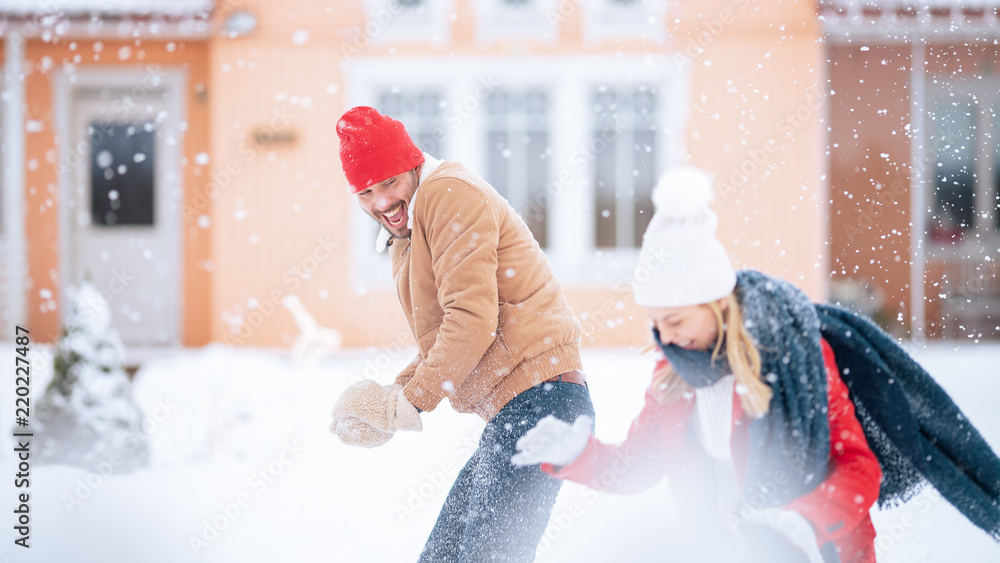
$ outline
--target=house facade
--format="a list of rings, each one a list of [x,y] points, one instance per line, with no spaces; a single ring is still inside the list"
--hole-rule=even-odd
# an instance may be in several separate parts
[[[919,337],[950,337],[972,342],[1000,338],[1000,131],[1000,2],[927,2],[918,6],[893,0],[882,2],[821,2],[819,12],[827,39],[829,86],[830,243],[832,279],[870,288],[873,313],[894,333]]]
[[[267,1],[157,3],[107,14],[79,0],[47,13],[46,7],[0,2],[4,22],[3,203],[3,315],[27,323],[38,341],[58,337],[65,286],[85,274],[106,294],[130,351],[221,343],[288,348],[298,330],[282,301],[293,293],[321,324],[344,332],[344,346],[405,347],[412,342],[396,299],[387,259],[374,251],[375,225],[352,200],[339,166],[335,121],[349,106],[370,104],[403,121],[421,149],[438,157],[462,162],[494,185],[522,215],[548,255],[584,328],[585,345],[646,345],[648,325],[628,292],[656,178],[666,169],[686,162],[716,174],[720,235],[738,265],[757,268],[800,284],[815,300],[827,298],[830,278],[866,275],[865,260],[885,261],[867,231],[844,230],[864,209],[838,189],[864,197],[851,159],[867,158],[844,132],[855,115],[846,101],[855,46],[836,40],[818,5],[772,0],[720,0],[708,2],[435,0]],[[882,291],[904,295],[895,261]],[[908,252],[909,239],[895,236],[881,246]],[[887,97],[878,92],[852,109],[864,112]],[[881,134],[882,125],[865,124],[858,135]]]

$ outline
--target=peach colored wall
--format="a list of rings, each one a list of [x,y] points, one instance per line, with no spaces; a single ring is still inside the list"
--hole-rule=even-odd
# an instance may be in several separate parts
[[[41,125],[41,131],[26,133],[26,170],[25,215],[28,257],[27,306],[28,322],[34,338],[40,341],[53,341],[60,329],[59,314],[59,193],[57,164],[59,157],[53,121],[51,69],[71,63],[80,68],[92,66],[122,66],[154,64],[186,68],[188,75],[188,127],[184,142],[185,163],[182,167],[185,204],[191,205],[192,186],[200,182],[207,171],[194,164],[196,154],[207,150],[208,138],[207,106],[197,94],[199,85],[204,86],[207,76],[207,47],[201,42],[178,42],[174,52],[168,51],[162,41],[133,41],[123,42],[102,40],[102,52],[94,52],[94,40],[60,40],[52,43],[28,41],[25,51],[25,81],[26,121],[37,120]],[[207,234],[186,217],[183,223],[184,290],[182,342],[186,345],[200,345],[209,342],[207,316],[212,306],[209,296],[209,274],[201,267],[209,255]],[[115,55],[125,45],[131,46],[133,60],[120,61]],[[46,307],[49,300],[39,297],[42,287],[52,291],[55,308]]]
[[[756,268],[789,280],[803,288],[815,300],[826,296],[827,263],[826,236],[826,188],[823,182],[826,115],[823,84],[825,63],[817,18],[810,3],[717,1],[686,4],[691,15],[678,30],[686,52],[695,52],[691,40],[708,45],[692,62],[691,102],[687,146],[693,163],[715,173],[720,194],[714,206],[720,217],[719,236],[739,266]]]
[[[345,327],[345,346],[383,345],[409,342],[409,336],[393,290],[357,295],[350,286],[349,210],[355,203],[347,193],[338,158],[334,124],[344,109],[344,85],[339,63],[347,29],[365,24],[362,2],[344,2],[332,7],[322,1],[273,2],[245,0],[238,6],[256,14],[260,28],[250,36],[234,39],[221,37],[211,40],[210,99],[212,174],[233,167],[226,187],[214,191],[210,227],[214,273],[211,321],[212,339],[236,344],[289,346],[297,330],[280,300],[294,291],[324,326]],[[455,3],[450,42],[443,46],[421,44],[368,47],[365,56],[532,53],[684,52],[698,38],[708,49],[692,59],[691,108],[687,143],[693,162],[728,180],[734,167],[754,165],[754,154],[763,159],[739,187],[716,203],[723,223],[720,232],[738,262],[796,281],[815,298],[824,297],[826,274],[823,131],[825,110],[819,100],[824,63],[817,20],[811,6],[793,2],[690,1],[673,5],[663,21],[676,39],[664,46],[633,40],[596,45],[583,41],[581,11],[573,10],[561,24],[559,40],[551,44],[525,41],[485,45],[475,37],[475,19],[468,0]],[[586,344],[643,345],[648,341],[647,323],[627,292],[605,287],[568,287],[567,296],[576,313],[584,318]],[[255,129],[266,128],[276,113],[287,119],[281,130],[294,136],[288,143],[259,146],[251,142]],[[313,270],[307,279],[293,274],[295,265]],[[305,31],[309,39],[297,46],[292,39]],[[228,9],[224,6],[216,18],[221,23]],[[326,259],[326,252],[324,245],[337,245]]]
[[[257,14],[261,27],[252,35],[242,38],[217,38],[211,44],[212,173],[229,170],[227,186],[207,195],[214,201],[211,225],[216,282],[213,287],[212,338],[235,345],[289,346],[298,330],[281,301],[294,292],[322,325],[342,328],[347,347],[390,341],[407,326],[393,294],[385,292],[359,296],[350,288],[350,205],[356,205],[347,192],[339,163],[335,124],[343,109],[343,87],[339,64],[341,40],[336,31],[349,25],[341,9],[329,10],[321,3],[275,3],[246,1],[240,6]],[[254,141],[257,130],[291,138],[286,142],[260,144]],[[308,31],[308,41],[295,44],[293,34]]]

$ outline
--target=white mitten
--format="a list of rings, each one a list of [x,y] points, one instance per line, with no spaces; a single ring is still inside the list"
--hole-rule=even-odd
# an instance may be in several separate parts
[[[394,432],[400,430],[421,431],[422,425],[418,411],[405,397],[401,386],[397,385],[382,386],[371,380],[362,380],[348,387],[334,405],[330,429],[346,443],[366,447],[373,447],[387,442]]]
[[[795,511],[777,508],[758,509],[748,520],[755,523],[769,526],[785,536],[791,543],[804,552],[810,563],[823,563],[824,560],[819,550],[815,533],[811,525],[807,519]]]
[[[394,433],[382,431],[356,417],[342,417],[331,424],[330,430],[340,438],[343,443],[351,446],[367,448],[372,448],[383,445],[393,437]]]
[[[513,464],[521,466],[543,463],[550,463],[554,465],[567,465],[576,460],[586,447],[591,433],[592,419],[586,416],[579,416],[572,425],[550,415],[541,419],[536,425],[517,441],[516,446],[519,451],[511,460]]]

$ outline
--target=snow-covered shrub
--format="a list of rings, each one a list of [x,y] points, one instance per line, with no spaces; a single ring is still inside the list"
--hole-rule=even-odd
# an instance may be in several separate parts
[[[147,464],[149,459],[148,439],[142,429],[143,414],[133,398],[128,378],[123,368],[124,347],[119,334],[113,325],[110,308],[103,295],[87,280],[82,280],[76,287],[68,289],[65,304],[69,309],[53,361],[53,376],[37,408],[34,429],[40,447],[38,457],[40,462],[75,465],[93,471],[124,473]]]

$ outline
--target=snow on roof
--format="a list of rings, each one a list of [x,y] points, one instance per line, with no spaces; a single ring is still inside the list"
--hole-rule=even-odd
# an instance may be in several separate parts
[[[158,14],[172,16],[196,16],[210,12],[214,7],[214,0],[0,0],[0,14],[23,16],[42,15],[108,14],[121,15],[143,15]]]

